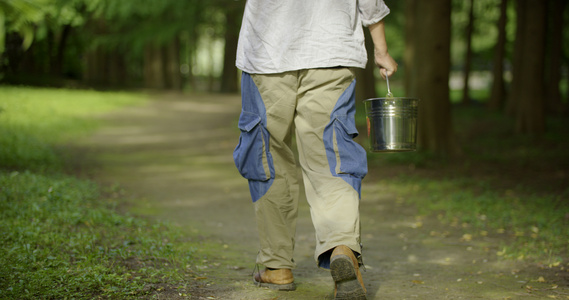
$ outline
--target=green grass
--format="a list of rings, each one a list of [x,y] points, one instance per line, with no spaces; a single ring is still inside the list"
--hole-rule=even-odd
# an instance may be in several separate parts
[[[47,299],[138,298],[165,291],[187,294],[188,276],[193,276],[191,269],[194,259],[194,246],[175,228],[167,224],[153,222],[117,212],[116,207],[122,202],[120,189],[105,190],[91,182],[65,174],[61,152],[54,150],[56,145],[89,133],[99,125],[93,117],[101,113],[125,106],[144,103],[147,99],[141,94],[127,93],[9,87],[0,88],[0,231],[2,242],[0,249],[0,299]]]
[[[416,207],[422,215],[434,217],[446,226],[454,226],[480,240],[493,234],[503,242],[498,253],[503,257],[548,262],[568,261],[569,257],[569,189],[567,182],[569,166],[569,142],[566,131],[569,126],[569,120],[558,117],[547,117],[547,134],[539,138],[514,134],[514,120],[500,113],[486,111],[483,105],[472,105],[471,107],[453,106],[452,114],[456,140],[462,153],[459,157],[440,159],[426,152],[383,154],[368,154],[369,168],[378,170],[396,168],[400,173],[382,180],[410,204]]]
[[[121,106],[133,104],[141,101],[140,95],[116,92],[99,92],[79,90],[55,89],[27,88],[0,86],[0,167],[17,169],[55,169],[61,166],[59,159],[54,150],[53,145],[82,135],[95,129],[98,123],[93,120],[94,116]]]
[[[432,180],[425,176],[411,175],[387,180],[387,184],[409,203],[417,207],[420,215],[436,217],[442,224],[462,231],[475,239],[483,239],[490,235],[502,241],[498,255],[514,259],[524,259],[546,263],[555,263],[567,260],[569,229],[567,217],[569,210],[564,202],[568,195],[568,191],[562,194],[538,194],[530,189],[519,186],[505,189],[496,188],[490,180],[480,180],[462,176],[454,178],[445,177]]]
[[[3,188],[0,194],[0,225],[3,243],[0,252],[0,272],[2,279],[0,285],[0,298],[36,299],[41,298],[61,299],[66,298],[89,298],[97,296],[119,297],[140,296],[151,292],[153,285],[158,286],[167,280],[175,284],[184,281],[185,267],[192,262],[192,247],[184,251],[175,245],[181,238],[166,224],[152,224],[137,218],[115,212],[116,199],[112,201],[102,199],[97,186],[89,182],[65,176],[47,176],[25,172],[0,172],[0,184]]]

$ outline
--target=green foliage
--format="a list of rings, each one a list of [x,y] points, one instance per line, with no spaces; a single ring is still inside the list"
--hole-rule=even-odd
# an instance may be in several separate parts
[[[99,113],[145,101],[145,97],[135,94],[86,91],[0,87],[0,208],[0,234],[2,241],[0,248],[0,299],[48,299],[137,298],[154,293],[165,287],[184,289],[184,280],[194,259],[193,246],[184,242],[187,238],[174,228],[166,224],[151,222],[117,212],[116,207],[123,196],[119,189],[113,188],[103,193],[93,182],[74,178],[62,173],[62,159],[53,146],[90,132],[97,125],[91,118]]]
[[[404,4],[400,1],[385,1],[390,9],[390,14],[386,17],[385,22],[386,39],[389,47],[389,51],[393,58],[397,61],[401,63],[403,60],[403,55],[405,47],[405,25]]]
[[[13,298],[24,299],[77,297],[89,298],[95,295],[124,298],[148,294],[150,284],[163,282],[163,275],[174,281],[183,280],[184,268],[191,262],[192,252],[173,245],[180,237],[172,228],[164,224],[152,225],[140,219],[118,214],[113,209],[116,203],[102,200],[97,187],[93,183],[64,176],[46,176],[25,172],[0,172],[0,230],[3,242],[0,252],[0,298]]]
[[[519,259],[523,258],[548,263],[567,259],[569,244],[565,237],[569,236],[569,229],[566,215],[569,211],[569,207],[561,205],[563,201],[569,194],[569,190],[562,195],[538,195],[523,187],[502,190],[493,188],[493,182],[465,177],[428,179],[420,176],[410,176],[389,180],[389,184],[399,191],[400,195],[419,208],[420,214],[427,215],[434,214],[445,225],[462,230],[472,238],[484,239],[488,235],[499,237],[503,240],[500,250],[504,248],[508,249],[507,253],[497,254],[508,258]]]
[[[83,9],[84,3],[93,3],[94,1],[87,2],[79,0],[0,0],[0,28],[4,25],[4,31],[0,31],[0,36],[4,39],[5,33],[16,32],[20,34],[24,40],[23,46],[25,50],[30,46],[35,38],[45,38],[47,28],[55,28],[62,25],[68,24],[75,27],[83,25],[86,19],[80,14]],[[4,44],[0,44],[0,53],[2,53],[1,48]]]
[[[197,0],[183,1],[170,0],[166,1],[136,1],[132,0],[126,1],[120,1],[100,0],[95,8],[95,17],[104,22],[105,33],[94,32],[95,36],[95,46],[100,45],[106,48],[113,48],[128,49],[140,53],[144,45],[151,43],[160,45],[168,42],[185,31],[191,32],[203,19],[206,3]]]
[[[0,54],[3,54],[6,34],[16,31],[23,39],[23,48],[27,49],[33,41],[37,43],[33,52],[25,54],[34,57],[35,65],[40,66],[45,71],[54,72],[54,65],[60,68],[62,72],[72,72],[80,74],[78,58],[90,49],[99,48],[124,55],[130,65],[141,62],[146,44],[163,45],[182,35],[194,42],[189,44],[193,46],[198,39],[198,28],[201,24],[218,22],[218,20],[207,19],[209,13],[219,10],[219,4],[197,0],[181,1],[175,0],[153,1],[72,0],[0,0]],[[14,48],[0,63],[0,72],[6,64],[17,65],[20,56]],[[60,65],[66,60],[67,69]]]
[[[462,107],[456,105],[453,109],[454,130],[462,153],[458,158],[442,161],[427,153],[373,154],[369,156],[370,169],[391,166],[401,174],[383,179],[383,183],[393,189],[398,195],[416,207],[422,215],[436,216],[442,224],[467,234],[469,238],[482,240],[491,236],[503,241],[497,255],[515,259],[521,258],[550,263],[567,260],[569,253],[569,206],[567,202],[569,191],[566,184],[566,171],[569,167],[569,157],[567,153],[569,142],[566,138],[566,129],[569,125],[568,120],[563,118],[548,118],[549,133],[541,139],[513,135],[512,120],[498,113],[490,113],[481,106]]]
[[[14,31],[22,35],[24,40],[23,44],[23,48],[26,49],[31,45],[34,37],[34,25],[40,22],[43,18],[44,12],[42,11],[42,7],[47,4],[47,0],[0,0],[0,54],[4,53],[5,41],[5,33]]]
[[[501,0],[478,0],[474,2],[474,25],[472,38],[473,66],[473,70],[483,70],[487,69],[492,60],[494,53],[494,48],[496,44],[498,36],[498,30],[497,26],[500,15],[500,10],[499,8]],[[454,0],[452,4],[452,30],[451,53],[452,66],[459,66],[463,65],[466,49],[465,31],[469,21],[469,17],[470,1]],[[507,40],[511,46],[515,38],[515,10],[512,4],[508,9],[508,22],[506,28]],[[507,47],[509,53],[512,47]]]

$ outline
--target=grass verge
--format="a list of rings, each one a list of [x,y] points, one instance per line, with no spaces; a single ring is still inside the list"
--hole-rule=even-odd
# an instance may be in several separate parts
[[[118,189],[106,191],[92,182],[75,178],[64,173],[63,159],[55,149],[56,144],[90,133],[98,125],[91,116],[127,105],[142,104],[145,100],[143,94],[27,88],[19,87],[0,87],[0,201],[0,232],[2,239],[0,250],[0,298],[6,299],[133,298],[149,298],[153,295],[186,295],[190,293],[189,280],[193,276],[194,246],[175,228],[163,223],[150,222],[136,217],[117,213],[116,207],[122,199]]]
[[[61,171],[61,157],[57,155],[54,149],[55,144],[67,141],[88,133],[95,129],[99,123],[92,118],[97,115],[125,105],[130,105],[142,102],[141,95],[128,93],[112,92],[100,92],[80,90],[28,88],[0,86],[0,165],[4,169],[46,171]]]
[[[431,178],[421,175],[404,175],[388,181],[388,186],[392,187],[402,199],[418,208],[418,214],[425,216],[434,216],[444,225],[462,232],[462,239],[466,241],[483,240],[489,236],[501,241],[495,254],[510,259],[534,261],[548,265],[557,265],[567,260],[569,229],[568,211],[563,195],[539,194],[522,186],[504,189],[492,187],[492,180],[483,180],[464,177],[451,178],[447,177]]]
[[[417,208],[420,214],[438,219],[442,225],[456,228],[463,231],[465,240],[484,239],[491,236],[500,241],[496,255],[506,258],[533,261],[554,265],[569,260],[569,188],[567,184],[569,175],[569,156],[567,152],[569,142],[566,138],[566,130],[569,126],[568,119],[550,117],[547,121],[547,133],[539,138],[513,134],[513,120],[499,113],[488,112],[482,105],[462,106],[453,106],[452,113],[456,139],[462,153],[459,157],[442,159],[425,152],[384,154],[370,154],[369,158],[370,170],[379,170],[376,176],[403,199]]]

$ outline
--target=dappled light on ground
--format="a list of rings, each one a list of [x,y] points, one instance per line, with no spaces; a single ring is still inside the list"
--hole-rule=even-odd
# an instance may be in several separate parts
[[[197,233],[207,240],[198,252],[204,259],[200,269],[202,279],[210,285],[208,292],[212,299],[331,299],[333,284],[328,272],[316,268],[313,258],[314,235],[307,203],[301,198],[295,259],[299,267],[293,271],[299,289],[292,293],[280,293],[253,287],[250,275],[254,266],[258,245],[254,215],[246,180],[240,177],[233,164],[232,153],[238,139],[237,121],[240,110],[239,98],[235,96],[168,95],[163,98],[157,96],[155,100],[146,106],[128,109],[105,117],[109,125],[81,144],[92,148],[101,166],[96,176],[102,182],[118,182],[133,195],[132,212],[174,222],[193,235]],[[569,293],[566,266],[560,264],[556,266],[528,264],[521,260],[503,260],[499,254],[506,240],[505,235],[491,231],[482,233],[473,231],[465,224],[442,223],[435,217],[423,214],[407,201],[409,196],[400,191],[421,189],[420,184],[404,183],[392,186],[393,178],[377,178],[377,170],[371,169],[369,178],[364,181],[362,190],[361,215],[365,270],[363,275],[370,299],[517,299],[523,297],[557,297],[564,300]],[[441,186],[452,190],[455,182],[441,182]],[[430,195],[423,195],[426,202]]]

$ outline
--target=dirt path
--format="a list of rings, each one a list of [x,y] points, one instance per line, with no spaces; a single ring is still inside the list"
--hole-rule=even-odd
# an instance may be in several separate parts
[[[239,134],[236,127],[240,104],[238,96],[203,95],[199,96],[161,95],[144,107],[131,108],[105,116],[108,126],[80,143],[91,148],[101,166],[96,175],[97,180],[108,183],[117,182],[138,200],[132,212],[178,223],[189,235],[205,237],[203,247],[198,252],[202,260],[199,268],[207,285],[199,299],[332,299],[333,284],[327,272],[317,269],[313,260],[314,234],[306,201],[301,201],[295,258],[299,266],[294,273],[298,287],[296,292],[276,292],[254,287],[250,280],[258,245],[251,201],[246,182],[235,169],[231,155]],[[497,260],[498,241],[491,238],[478,242],[461,239],[463,233],[440,227],[434,220],[417,218],[413,209],[405,205],[398,196],[384,192],[385,188],[377,178],[376,171],[370,169],[370,175],[364,182],[361,209],[366,271],[364,277],[368,291],[368,299],[511,299],[544,298],[569,299],[567,284],[559,284],[554,274],[535,266]]]

